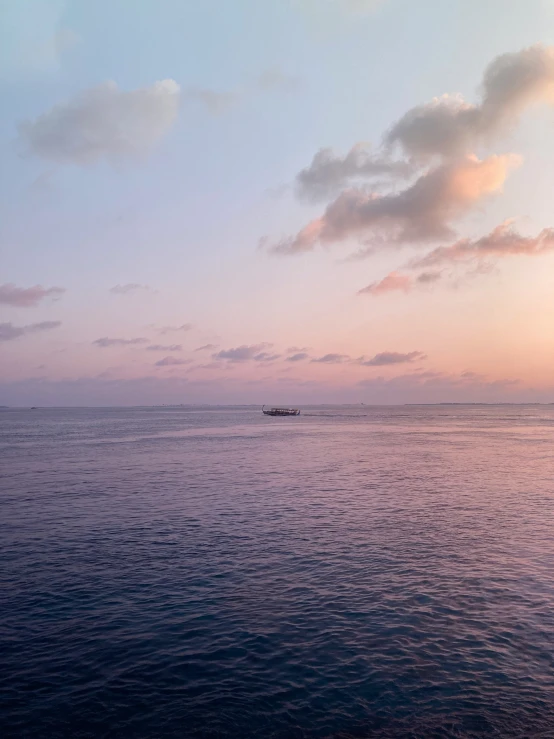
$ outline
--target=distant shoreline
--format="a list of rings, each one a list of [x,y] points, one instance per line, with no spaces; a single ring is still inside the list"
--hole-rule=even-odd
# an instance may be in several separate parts
[[[466,402],[446,401],[433,403],[406,403],[366,404],[362,403],[356,404],[352,403],[336,404],[323,403],[319,404],[300,404],[299,407],[308,409],[313,408],[380,408],[393,407],[397,408],[406,407],[443,407],[450,406],[467,407],[511,407],[534,406],[553,406],[554,402]],[[171,409],[179,408],[200,410],[205,409],[231,409],[235,408],[252,409],[260,409],[263,404],[161,404],[159,405],[128,405],[90,406],[83,405],[65,406],[13,406],[1,405],[0,410],[39,410],[102,409],[160,409],[164,408]]]

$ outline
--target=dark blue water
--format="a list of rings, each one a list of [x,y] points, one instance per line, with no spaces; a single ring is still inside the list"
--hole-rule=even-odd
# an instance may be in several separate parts
[[[297,419],[268,418],[251,408],[201,410],[181,408],[37,410],[0,411],[1,517],[0,719],[2,737],[283,737],[465,737],[554,737],[554,407],[309,408]]]

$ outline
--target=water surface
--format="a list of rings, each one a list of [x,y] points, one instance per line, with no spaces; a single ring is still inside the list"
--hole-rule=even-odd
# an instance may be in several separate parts
[[[2,737],[257,737],[502,738],[554,737],[554,406],[431,406],[427,407],[324,407],[305,409],[299,418],[269,418],[252,408],[37,409],[0,411],[1,506],[0,689]]]

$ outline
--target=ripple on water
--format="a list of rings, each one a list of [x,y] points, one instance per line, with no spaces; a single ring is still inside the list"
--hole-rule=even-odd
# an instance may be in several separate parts
[[[81,409],[2,412],[0,445],[3,461],[2,524],[0,695],[4,737],[362,737],[399,738],[554,737],[554,497],[553,470],[554,409],[549,407],[471,408],[456,407],[332,409],[326,407],[293,419],[267,419],[251,409]]]

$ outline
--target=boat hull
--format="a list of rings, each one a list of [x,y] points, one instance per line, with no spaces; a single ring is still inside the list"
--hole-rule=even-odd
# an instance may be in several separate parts
[[[296,416],[300,415],[300,409],[278,409],[276,408],[268,410],[262,409],[263,414],[265,415],[277,417],[282,416]]]

